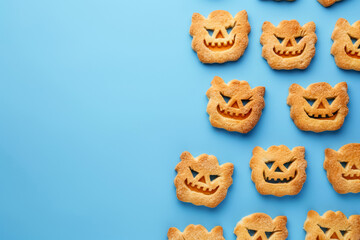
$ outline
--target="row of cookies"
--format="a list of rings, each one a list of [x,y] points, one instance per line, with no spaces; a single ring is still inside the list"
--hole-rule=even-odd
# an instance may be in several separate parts
[[[325,131],[334,131],[341,128],[348,113],[348,107],[349,97],[347,91],[347,83],[343,82],[339,83],[333,87],[329,84],[325,82],[320,82],[309,85],[306,89],[297,84],[292,84],[289,89],[289,94],[287,99],[287,103],[290,107],[290,116],[298,128],[304,131],[322,132]],[[259,87],[251,88],[247,81],[232,80],[227,85],[221,78],[216,76],[211,82],[211,86],[206,93],[209,100],[207,107],[207,112],[209,115],[209,119],[212,126],[242,133],[247,133],[255,127],[261,116],[262,110],[265,106],[264,96],[265,92],[265,87]]]
[[[326,211],[322,217],[315,210],[310,210],[307,215],[307,218],[304,224],[304,229],[306,232],[306,240],[341,239],[354,240],[360,239],[360,215],[351,215],[348,219],[342,212]],[[237,236],[237,240],[268,240],[272,239],[281,240],[285,240],[288,236],[288,231],[286,226],[287,222],[287,216],[278,216],[273,219],[265,213],[255,213],[241,219],[237,224],[234,230],[234,234]],[[206,228],[201,225],[191,225],[193,224],[187,226],[183,232],[174,227],[169,228],[167,236],[169,240],[197,239],[206,240],[224,240],[222,226],[215,226],[209,233]]]
[[[234,166],[231,162],[220,165],[216,157],[212,155],[203,154],[197,157],[193,157],[189,152],[183,152],[180,157],[181,160],[175,168],[177,172],[174,182],[176,189],[177,198],[181,201],[213,208],[217,206],[225,199],[228,189],[233,183],[232,177]],[[266,150],[260,147],[255,147],[252,153],[252,157],[250,161],[250,167],[252,171],[251,178],[260,194],[281,197],[287,195],[295,195],[300,192],[306,179],[306,174],[307,162],[305,159],[305,148],[300,146],[296,147],[291,150],[283,145],[278,146],[272,146]],[[337,192],[341,194],[350,193],[360,193],[360,144],[356,143],[352,143],[343,146],[337,151],[329,148],[325,150],[325,160],[323,165],[327,173],[327,178]]]
[[[230,61],[236,61],[243,55],[248,44],[248,35],[251,29],[246,10],[240,11],[234,18],[229,12],[222,10],[217,10],[210,13],[207,19],[199,13],[194,13],[192,17],[192,23],[190,29],[190,35],[193,36],[192,47],[197,54],[201,62],[206,63],[222,63]],[[271,22],[264,22],[262,28],[263,32],[261,36],[260,42],[263,46],[262,55],[267,61],[271,68],[279,70],[284,69],[288,70],[295,69],[306,69],[310,63],[315,54],[315,46],[317,39],[315,32],[316,27],[314,22],[309,22],[302,26],[295,20],[288,21],[284,20],[276,28]],[[330,52],[334,56],[337,66],[343,69],[360,71],[360,20],[351,25],[346,19],[340,18],[337,22],[332,35],[334,42]]]

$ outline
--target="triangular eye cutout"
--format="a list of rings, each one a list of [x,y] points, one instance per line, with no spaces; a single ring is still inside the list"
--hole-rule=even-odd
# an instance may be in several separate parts
[[[242,100],[241,101],[243,105],[244,106],[245,106],[252,100],[246,99]]]
[[[198,175],[198,172],[193,170],[193,169],[190,168],[192,174],[194,178]]]
[[[307,101],[310,106],[313,106],[314,102],[315,104],[316,99],[309,99],[305,98],[306,102]]]
[[[297,41],[295,42],[299,43],[303,37],[298,37],[294,39]]]
[[[288,162],[283,165],[288,169],[294,161],[295,160],[292,160]]]
[[[274,232],[265,232],[265,234],[268,240],[271,236],[272,236]]]
[[[330,106],[332,104],[335,99],[336,98],[327,98],[327,100]]]
[[[218,175],[210,175],[210,180],[212,181],[218,178],[220,176]]]
[[[357,39],[353,37],[348,34],[353,44],[355,44],[358,39]]]
[[[346,169],[346,167],[348,163],[349,162],[340,162],[340,163],[344,169],[345,167]]]
[[[268,161],[270,162],[266,162],[266,164],[269,169],[272,168],[272,167],[274,163],[274,161]]]
[[[342,236],[346,236],[344,235],[349,231],[345,230],[340,230],[340,234],[341,232]]]
[[[318,225],[320,228],[324,233],[325,235],[329,229],[329,228],[322,227],[319,225]]]
[[[231,30],[232,32],[233,27],[230,27],[226,29],[228,34],[230,34]]]
[[[280,44],[283,42],[284,38],[279,37],[275,35],[275,36],[278,40]]]
[[[231,98],[224,95],[221,93],[221,95],[226,103],[228,103],[230,99]]]
[[[210,29],[207,29],[205,28],[210,36],[213,36],[213,33],[214,31]]]
[[[249,234],[251,237],[255,235],[257,231],[255,230],[247,229]]]

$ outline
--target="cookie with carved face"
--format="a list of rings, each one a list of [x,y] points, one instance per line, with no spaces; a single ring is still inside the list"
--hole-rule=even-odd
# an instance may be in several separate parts
[[[198,13],[194,13],[192,17],[192,23],[190,29],[190,35],[193,36],[192,45],[193,50],[197,52],[198,57],[202,63],[222,63],[230,61],[237,61],[243,54],[248,44],[248,35],[251,29],[248,20],[248,16],[246,10],[240,11],[234,18],[229,12],[222,10],[217,10],[212,12],[211,12],[207,18]]]
[[[319,0],[317,1],[325,7],[328,7],[332,5],[337,2],[342,1],[340,0]]]
[[[348,70],[353,70],[360,71],[360,21],[355,22],[352,26],[346,19],[340,18],[337,22],[334,30],[332,36],[334,42],[331,49],[331,53],[334,57],[337,67]]]
[[[292,84],[289,89],[289,95],[287,99],[287,103],[290,107],[290,115],[297,127],[304,131],[322,132],[325,131],[334,131],[341,128],[348,113],[348,109],[347,105],[349,101],[349,97],[347,93],[347,86],[346,82],[339,83],[333,88],[330,84],[323,82],[315,83],[310,85],[305,89],[297,84]]]
[[[333,186],[336,192],[343,194],[353,192],[351,193],[356,193],[360,192],[360,143],[352,143],[343,146],[337,151],[330,149],[325,149],[325,155],[324,168],[327,172],[327,177],[330,182]]]
[[[295,195],[300,192],[306,179],[306,173],[307,161],[304,159],[305,155],[305,147],[296,147],[291,150],[287,147],[283,145],[278,146],[272,146],[266,150],[260,147],[255,147],[253,150],[253,155],[250,161],[250,167],[252,170],[251,178],[255,185],[258,192],[264,195],[272,195],[280,197],[287,195]]]
[[[178,173],[174,181],[177,197],[180,201],[187,202],[197,205],[202,205],[213,208],[215,207],[223,201],[227,194],[228,189],[233,182],[232,177],[234,167],[232,163],[226,163],[220,166],[216,157],[212,155],[203,154],[195,158],[188,152],[183,152],[180,157],[181,161],[176,167],[175,169]]]
[[[209,119],[212,126],[225,129],[229,131],[234,131],[242,133],[247,133],[253,129],[261,117],[262,110],[265,106],[264,97],[265,87],[256,87],[252,89],[249,84],[245,81],[232,80],[227,84],[219,77],[214,77],[211,83],[212,86],[209,89],[206,94],[209,99],[209,102],[207,106],[207,112],[209,115]]]
[[[174,227],[170,228],[167,235],[168,236],[168,240],[225,240],[223,236],[223,230],[221,226],[217,226],[213,228],[209,233],[206,228],[201,225],[194,225],[192,224],[187,226],[183,232]]]
[[[237,240],[285,240],[288,235],[287,227],[286,229],[287,217],[285,216],[279,216],[273,219],[269,216],[263,213],[255,213],[243,218],[240,222],[238,222],[234,230],[234,234],[237,236]]]
[[[308,212],[307,218],[304,224],[304,228],[307,233],[305,240],[353,240],[360,239],[360,215],[353,215],[348,218],[340,211],[335,212],[331,211],[327,211],[323,216],[312,210]]]
[[[317,39],[315,32],[316,27],[314,22],[310,22],[302,26],[295,20],[288,21],[284,20],[276,27],[271,22],[264,22],[262,28],[263,32],[261,36],[261,43],[263,46],[262,51],[262,55],[267,61],[271,68],[278,70],[284,69],[288,70],[295,69],[306,69],[310,63],[315,54],[315,46]]]

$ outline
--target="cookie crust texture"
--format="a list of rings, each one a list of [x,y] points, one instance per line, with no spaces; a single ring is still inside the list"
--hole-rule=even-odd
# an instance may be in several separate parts
[[[223,229],[221,226],[217,226],[213,228],[209,233],[206,228],[201,225],[195,225],[191,224],[186,227],[183,232],[174,227],[171,227],[168,232],[167,237],[168,235],[168,240],[226,240],[223,236]]]
[[[325,7],[328,7],[336,3],[336,2],[340,2],[342,0],[319,0],[317,1]]]

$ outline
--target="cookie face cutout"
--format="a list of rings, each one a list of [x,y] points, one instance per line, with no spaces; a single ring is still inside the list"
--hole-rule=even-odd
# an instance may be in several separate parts
[[[306,90],[297,84],[292,84],[289,89],[289,95],[287,99],[287,104],[291,107],[290,112],[291,117],[298,128],[304,131],[322,132],[325,131],[334,131],[340,129],[344,122],[345,118],[348,113],[348,109],[347,105],[349,101],[349,97],[347,93],[347,86],[346,82],[339,83],[333,88],[327,83],[322,82],[309,85]]]
[[[342,1],[340,0],[319,0],[317,1],[325,7],[328,7],[332,5],[337,2]]]
[[[337,67],[347,70],[353,70],[360,71],[360,21],[355,22],[352,26],[346,19],[340,18],[337,22],[333,31],[332,38],[334,42],[331,49],[331,53],[334,57]]]
[[[327,176],[329,181],[333,186],[336,192],[343,194],[351,192],[356,193],[360,192],[360,143],[352,143],[343,146],[337,151],[330,149],[325,149],[325,155],[324,168],[327,172]]]
[[[258,192],[264,195],[272,195],[280,197],[287,195],[295,195],[300,192],[306,179],[306,172],[307,162],[305,159],[305,147],[296,147],[291,150],[287,147],[283,145],[279,146],[272,146],[266,150],[260,147],[255,147],[253,150],[253,156],[250,161],[250,167],[252,170],[251,178],[255,185]]]
[[[225,240],[223,236],[223,230],[221,226],[217,226],[213,228],[209,233],[206,228],[201,225],[194,225],[192,224],[187,226],[183,232],[174,227],[170,228],[167,235],[168,236],[168,240]]]
[[[265,91],[265,87],[256,87],[252,89],[249,84],[245,81],[232,80],[227,84],[219,77],[214,77],[211,83],[212,86],[209,89],[206,94],[209,99],[209,102],[207,106],[207,112],[209,115],[209,119],[212,126],[225,129],[229,131],[234,131],[242,133],[247,133],[253,129],[261,117],[262,110],[265,106],[264,97]]]
[[[277,216],[274,220],[269,216],[263,213],[255,213],[243,218],[242,220],[238,222],[234,230],[234,234],[237,236],[237,240],[284,240],[288,237],[288,232],[286,226],[287,220],[286,216]]]
[[[360,215],[351,215],[348,220],[343,213],[339,211],[338,212],[328,211],[322,216],[312,210],[308,212],[307,218],[304,224],[304,228],[307,233],[305,240],[351,240],[360,239]]]
[[[198,13],[194,13],[192,17],[192,23],[190,29],[190,35],[193,36],[192,45],[193,50],[197,52],[198,57],[202,63],[222,63],[230,61],[237,61],[243,54],[248,44],[248,35],[251,29],[248,20],[248,16],[246,10],[240,11],[234,18],[229,12],[222,10],[217,10],[212,12],[211,12],[207,18]]]
[[[307,68],[315,54],[315,46],[317,39],[315,32],[316,27],[314,22],[310,22],[302,26],[295,20],[288,21],[284,20],[276,28],[271,22],[264,22],[262,28],[263,32],[260,41],[263,46],[262,51],[262,55],[267,61],[271,68],[278,70],[284,69],[288,70],[295,69],[303,69]]]
[[[211,155],[203,154],[195,158],[188,152],[183,152],[180,157],[181,161],[176,167],[175,169],[178,173],[174,181],[176,189],[177,196],[180,201],[192,203],[196,205],[202,205],[213,208],[217,206],[226,196],[227,192],[233,181],[232,176],[234,167],[232,163],[226,163],[220,166],[216,157]]]

